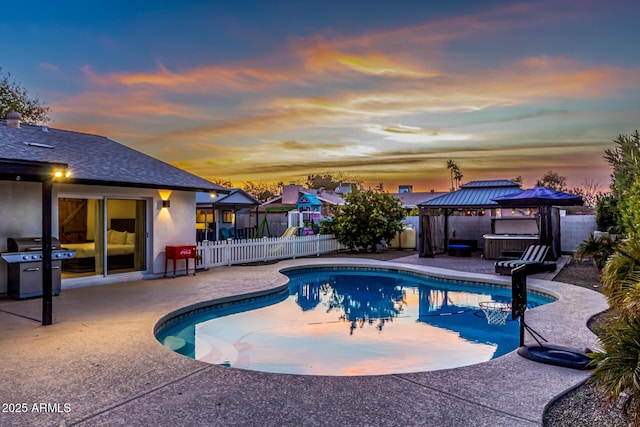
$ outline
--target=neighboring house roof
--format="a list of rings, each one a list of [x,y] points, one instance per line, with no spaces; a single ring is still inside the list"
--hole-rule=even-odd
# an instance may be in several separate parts
[[[344,201],[343,197],[339,194],[332,192],[323,191],[319,192],[316,190],[310,189],[302,190],[302,193],[309,194],[313,195],[322,202],[329,204],[336,205],[343,205]]]
[[[419,205],[419,204],[443,195],[449,194],[445,192],[403,192],[401,193],[394,193],[392,196],[398,199],[403,203],[403,208],[411,209]]]
[[[196,195],[196,203],[198,207],[209,207],[213,205],[225,205],[229,206],[231,205],[244,206],[251,205],[256,206],[261,205],[259,201],[241,189],[237,188],[230,189],[229,194],[216,194],[215,197],[212,197],[213,194],[208,192],[198,192]]]
[[[316,196],[316,195],[309,193],[303,193],[299,198],[297,204],[296,202],[296,206],[320,206],[323,204]]]
[[[473,181],[463,185],[458,190],[419,204],[420,207],[437,208],[465,208],[500,207],[493,199],[504,195],[517,193],[522,191],[517,183],[506,180],[491,180],[489,181]]]
[[[107,138],[101,136],[24,124],[19,128],[9,127],[4,120],[0,120],[0,145],[3,158],[29,161],[66,163],[72,176],[64,181],[70,183],[151,188],[160,188],[196,191],[215,191],[228,192],[225,188]]]
[[[341,195],[331,192],[323,191],[318,194],[318,190],[312,189],[299,189],[299,195],[305,194],[309,195],[313,195],[318,200],[324,204],[337,205],[344,205],[344,200]],[[269,200],[261,205],[260,208],[262,211],[264,208],[275,207],[296,207],[296,204],[285,204],[281,202],[283,197],[284,196],[280,195]]]

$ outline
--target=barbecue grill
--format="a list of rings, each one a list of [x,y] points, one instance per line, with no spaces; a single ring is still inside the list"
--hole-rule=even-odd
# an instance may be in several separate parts
[[[7,238],[7,252],[0,255],[8,264],[8,293],[10,297],[21,298],[42,297],[43,272],[42,274],[43,264],[42,241],[40,237],[29,237],[25,238]],[[59,295],[61,287],[61,268],[63,259],[70,259],[75,257],[75,250],[62,249],[58,239],[52,237],[52,291],[54,295]]]

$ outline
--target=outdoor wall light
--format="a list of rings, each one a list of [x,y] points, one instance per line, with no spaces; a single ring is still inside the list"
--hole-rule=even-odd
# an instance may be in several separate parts
[[[165,208],[170,208],[170,200],[166,199],[168,200],[162,200],[162,207]]]
[[[71,172],[72,171],[64,169],[66,170],[56,170],[53,174],[54,178],[68,178],[71,176]]]

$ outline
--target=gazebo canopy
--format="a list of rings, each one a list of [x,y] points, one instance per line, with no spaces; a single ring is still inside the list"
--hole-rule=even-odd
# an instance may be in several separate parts
[[[528,207],[551,206],[568,206],[583,205],[583,198],[577,195],[563,192],[544,187],[534,187],[534,188],[515,193],[493,198],[492,200],[496,202],[503,207]]]
[[[460,189],[418,204],[419,207],[428,208],[442,208],[447,209],[464,208],[491,208],[500,206],[493,199],[504,195],[516,193],[521,191],[518,184],[508,180],[488,180],[486,181],[472,181],[466,184],[462,185]]]

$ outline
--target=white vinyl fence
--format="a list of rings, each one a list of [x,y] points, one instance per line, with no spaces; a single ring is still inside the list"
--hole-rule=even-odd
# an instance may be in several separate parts
[[[197,244],[197,268],[206,268],[218,266],[301,257],[333,252],[345,248],[337,240],[334,235],[311,235],[286,238],[264,238],[240,240],[204,241]]]

